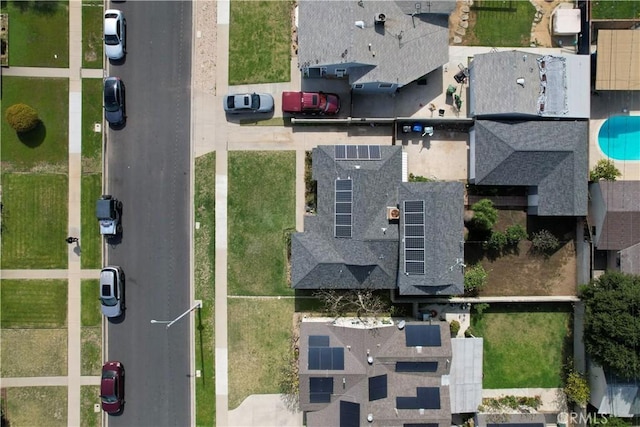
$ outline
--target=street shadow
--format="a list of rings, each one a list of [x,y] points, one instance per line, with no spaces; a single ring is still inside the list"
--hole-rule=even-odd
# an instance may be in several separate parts
[[[203,338],[203,331],[205,327],[202,321],[201,309],[197,309],[197,324],[196,328],[198,332],[199,337],[200,357],[200,361],[199,361],[201,372],[201,380],[203,385],[207,384],[206,383],[206,377],[207,375],[205,369],[204,357]]]
[[[46,127],[41,120],[36,127],[30,131],[17,133],[18,138],[22,143],[31,148],[35,148],[41,145],[44,140],[46,136]]]
[[[73,252],[78,256],[82,255],[81,254],[81,248],[77,241],[76,244],[77,245],[73,248]]]

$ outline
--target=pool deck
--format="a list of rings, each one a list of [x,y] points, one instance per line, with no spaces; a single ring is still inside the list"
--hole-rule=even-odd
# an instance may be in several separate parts
[[[597,95],[593,94],[591,97],[591,110],[589,150],[589,168],[591,170],[596,165],[598,161],[608,157],[602,153],[599,147],[598,140],[598,135],[600,128],[609,117],[619,115],[629,115],[640,116],[640,98],[636,92],[628,91],[600,91]],[[618,180],[640,180],[640,161],[624,161],[614,160],[615,166],[621,171],[622,175]]]

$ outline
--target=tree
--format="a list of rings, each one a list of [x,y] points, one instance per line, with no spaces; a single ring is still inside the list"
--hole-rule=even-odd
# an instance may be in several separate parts
[[[492,200],[487,199],[483,199],[470,206],[474,213],[471,223],[472,226],[480,230],[487,231],[491,230],[497,221],[498,217],[498,211],[494,208]]]
[[[612,161],[608,159],[602,159],[598,161],[598,162],[590,172],[590,180],[593,181],[605,180],[610,181],[615,181],[617,177],[621,177],[621,172],[617,169]]]
[[[566,379],[564,389],[565,393],[570,401],[575,403],[582,407],[585,406],[590,396],[590,391],[588,382],[584,375],[571,370]]]
[[[466,269],[464,276],[464,289],[465,293],[476,294],[485,286],[488,275],[487,273],[481,264],[477,264]]]
[[[5,115],[7,121],[12,128],[18,133],[22,133],[27,132],[36,128],[40,122],[37,111],[33,108],[25,104],[15,104],[7,108]]]
[[[580,289],[580,296],[585,304],[585,317],[584,340],[586,350],[593,360],[624,379],[640,379],[640,354],[638,350],[640,346],[640,276],[624,274],[616,271],[609,271]]]
[[[390,306],[389,301],[385,299],[378,293],[371,289],[346,290],[332,289],[320,289],[313,294],[323,302],[325,312],[334,317],[340,317],[349,314],[354,314],[358,317],[367,316],[374,316],[390,312]]]
[[[544,254],[548,254],[556,250],[560,245],[559,239],[549,231],[544,229],[532,234],[531,239],[533,249],[538,252]]]

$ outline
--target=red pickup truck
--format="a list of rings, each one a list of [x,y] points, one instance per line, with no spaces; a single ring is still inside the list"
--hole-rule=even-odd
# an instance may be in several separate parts
[[[340,108],[340,101],[338,95],[329,93],[317,92],[300,92],[286,91],[282,93],[282,109],[283,113],[318,115],[334,115],[338,113]]]

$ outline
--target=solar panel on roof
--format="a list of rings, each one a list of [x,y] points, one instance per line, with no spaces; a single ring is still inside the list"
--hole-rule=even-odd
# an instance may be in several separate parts
[[[404,227],[403,231],[404,237],[404,270],[406,275],[425,275],[425,224],[424,201],[419,200],[417,201],[404,201]]]
[[[310,377],[309,380],[310,399],[310,403],[326,403],[330,402],[330,398],[333,391],[333,386],[334,382],[332,377]]]
[[[310,335],[308,341],[309,347],[329,347],[329,336],[323,335]]]
[[[373,401],[385,398],[387,397],[387,374],[369,378],[369,401]]]
[[[396,397],[396,409],[440,409],[440,392],[438,387],[417,387],[417,397]]]
[[[369,151],[370,159],[375,160],[381,159],[381,152],[380,147],[375,145],[371,145],[370,147],[369,145]]]
[[[353,198],[352,187],[352,180],[348,179],[335,179],[335,217],[334,228],[335,226],[334,236],[338,238],[352,238],[352,204]]]
[[[309,347],[308,352],[308,370],[344,370],[344,347]]]
[[[357,156],[358,153],[357,146],[352,145],[348,145],[347,147],[346,145],[347,153],[346,158],[351,160],[359,158]]]
[[[338,160],[342,160],[346,158],[346,146],[344,145],[336,145],[335,148],[335,159]]]
[[[418,346],[427,347],[434,347],[441,346],[440,327],[437,325],[430,325],[427,324],[423,325],[406,325],[405,329],[406,347],[413,347]]]
[[[369,146],[367,145],[359,145],[357,146],[358,150],[358,159],[367,160],[369,159]]]
[[[339,427],[360,427],[360,404],[356,403],[348,402],[344,401],[340,401],[340,420]]]
[[[396,362],[396,366],[395,371],[398,372],[436,372],[438,367],[438,362],[430,361],[426,362]]]

